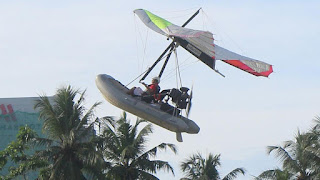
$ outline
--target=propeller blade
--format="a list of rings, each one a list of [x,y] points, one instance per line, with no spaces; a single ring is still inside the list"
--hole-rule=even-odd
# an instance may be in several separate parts
[[[187,105],[186,114],[187,118],[188,118],[190,113],[191,107],[191,103],[190,101]]]
[[[192,85],[189,97],[188,99],[189,99],[186,109],[186,115],[188,119],[188,115],[189,116],[192,104],[193,89],[193,85]]]

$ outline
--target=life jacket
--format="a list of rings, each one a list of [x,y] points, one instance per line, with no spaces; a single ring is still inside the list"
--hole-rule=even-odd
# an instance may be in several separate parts
[[[153,94],[153,98],[157,101],[161,100],[160,90],[161,90],[160,86],[157,84],[155,93]]]
[[[152,101],[156,100],[156,101],[160,100],[160,93],[159,95],[160,90],[160,86],[157,84],[151,84],[147,86],[153,90],[151,91],[153,92],[149,92],[148,95],[142,96],[142,100],[148,103],[150,103]],[[155,86],[152,88],[151,87],[151,86]]]

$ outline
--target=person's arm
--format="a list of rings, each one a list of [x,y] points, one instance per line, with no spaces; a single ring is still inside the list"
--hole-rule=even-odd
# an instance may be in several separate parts
[[[156,88],[155,90],[156,86],[154,84],[148,85],[144,83],[142,83],[147,89],[147,90],[150,94],[154,94],[156,92]]]
[[[146,87],[147,91],[152,92],[152,90],[146,83],[142,82],[142,84]]]

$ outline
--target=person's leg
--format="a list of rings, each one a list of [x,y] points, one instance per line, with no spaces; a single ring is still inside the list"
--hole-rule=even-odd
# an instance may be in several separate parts
[[[135,94],[133,93],[136,87],[133,87],[127,91],[127,95],[128,94],[133,96]]]

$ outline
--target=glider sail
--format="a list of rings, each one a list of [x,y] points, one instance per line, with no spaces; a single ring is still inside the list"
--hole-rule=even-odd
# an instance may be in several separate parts
[[[215,71],[215,64],[216,60],[220,60],[231,65],[256,76],[262,76],[267,77],[273,72],[272,65],[250,58],[246,57],[230,51],[219,46],[214,43],[213,33],[207,31],[195,30],[182,27],[176,25],[160,17],[155,15],[148,11],[143,9],[138,9],[133,12],[137,14],[144,24],[151,29],[167,37],[171,38],[185,49]]]
[[[268,77],[273,71],[272,65],[268,64],[264,62],[260,61],[247,57],[238,54],[230,51],[217,45],[215,45],[215,49],[216,59],[222,60],[224,62],[236,67],[240,69],[256,76],[261,76]]]

